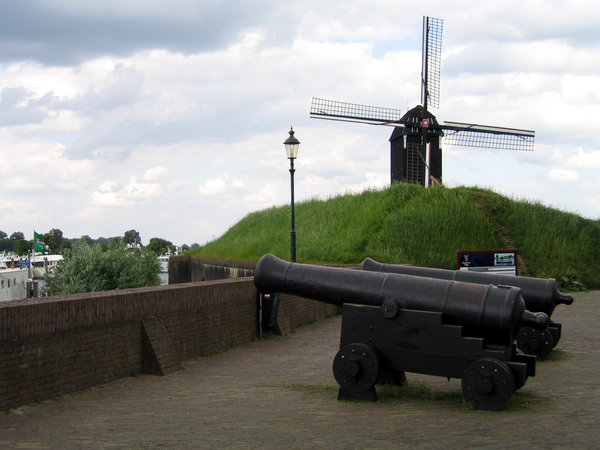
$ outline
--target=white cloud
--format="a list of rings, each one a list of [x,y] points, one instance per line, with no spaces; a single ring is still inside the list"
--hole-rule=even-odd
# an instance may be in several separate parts
[[[232,182],[231,184],[233,188],[242,189],[240,188],[245,188],[247,187],[246,183],[242,180],[232,180]]]
[[[561,169],[552,169],[548,171],[548,180],[552,181],[561,182],[575,182],[580,180],[580,176],[578,172],[573,170]]]
[[[575,169],[586,170],[591,170],[600,169],[600,150],[596,150],[586,151],[581,148],[576,148],[572,153],[567,159],[567,166]]]
[[[201,194],[207,196],[213,196],[218,195],[224,193],[228,186],[229,175],[226,173],[219,177],[207,180],[205,183],[199,185],[198,189]]]
[[[167,168],[158,166],[159,167],[154,167],[146,171],[143,176],[143,180],[150,183],[159,181],[166,178],[169,174],[169,170]]]
[[[98,191],[91,194],[91,199],[92,205],[101,206],[128,206],[132,204],[132,202],[125,202],[123,198],[117,198],[117,192],[106,192]]]
[[[596,196],[585,195],[583,199],[584,199],[584,202],[588,204],[592,207],[594,212],[590,217],[596,219],[596,220],[600,220],[600,196],[596,195]]]
[[[269,183],[261,188],[256,192],[251,193],[245,197],[246,201],[254,205],[261,205],[263,208],[267,206],[273,205],[277,200],[277,196],[275,193],[274,187]]]
[[[120,193],[123,197],[134,200],[143,200],[158,197],[162,195],[162,189],[159,183],[138,183],[135,177],[132,177],[129,182],[123,189]]]
[[[139,183],[135,177],[132,177],[126,185],[119,189],[117,183],[110,180],[103,182],[96,191],[91,194],[91,204],[99,206],[130,206],[142,201],[162,196],[162,189],[159,183]]]
[[[98,187],[99,192],[104,193],[109,193],[113,191],[117,187],[117,183],[111,180],[106,180]]]
[[[194,184],[193,180],[175,180],[167,186],[168,191],[183,192],[181,191],[187,192],[194,189]]]
[[[87,185],[93,175],[94,168],[90,161],[68,161],[63,156],[64,148],[62,144],[49,142],[41,139],[20,138],[17,136],[11,135],[5,131],[0,131],[0,175],[3,181],[4,192],[9,192],[13,195],[28,192],[36,193],[40,191],[76,193]]]

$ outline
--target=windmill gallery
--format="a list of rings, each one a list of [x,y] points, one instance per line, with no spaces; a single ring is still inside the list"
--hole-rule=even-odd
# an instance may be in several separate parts
[[[314,97],[311,106],[310,117],[331,120],[346,121],[395,127],[390,138],[391,154],[391,182],[406,182],[424,185],[442,181],[442,146],[440,142],[443,138],[444,145],[453,145],[491,149],[533,151],[535,131],[481,125],[472,123],[452,122],[439,123],[434,115],[429,111],[429,107],[439,108],[441,53],[443,20],[424,16],[423,23],[422,64],[421,79],[421,104],[405,113],[396,109],[362,105],[322,99]]]

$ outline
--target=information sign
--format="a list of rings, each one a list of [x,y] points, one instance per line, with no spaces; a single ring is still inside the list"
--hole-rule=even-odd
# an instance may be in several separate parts
[[[517,276],[517,250],[497,250],[495,251],[461,251],[457,252],[457,269],[461,270],[485,272],[493,273],[503,275],[512,275]]]

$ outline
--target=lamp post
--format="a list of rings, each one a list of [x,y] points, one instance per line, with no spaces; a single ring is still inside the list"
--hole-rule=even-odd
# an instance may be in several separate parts
[[[290,167],[291,191],[291,229],[290,233],[291,241],[291,262],[296,262],[296,250],[295,227],[294,204],[294,175],[295,171],[294,166],[294,159],[296,159],[300,142],[295,138],[293,128],[291,127],[288,138],[284,142],[288,159],[290,160]]]

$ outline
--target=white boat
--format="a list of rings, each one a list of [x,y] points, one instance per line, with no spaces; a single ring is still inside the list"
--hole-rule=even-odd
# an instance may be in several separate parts
[[[168,283],[168,265],[170,253],[165,255],[162,255],[157,257],[160,267],[160,271],[159,275],[160,281],[160,285],[167,285]]]
[[[0,270],[8,268],[13,268],[18,267],[19,263],[21,259],[20,257],[11,252],[2,252],[0,255]]]
[[[169,256],[167,255],[162,255],[157,257],[158,260],[160,265],[161,272],[168,272],[168,266]]]
[[[53,275],[59,262],[63,259],[62,255],[44,255],[40,253],[38,254],[31,255],[30,260],[30,265],[32,269],[32,278],[37,279],[43,279],[47,276]]]
[[[53,275],[59,262],[64,258],[60,255],[43,255],[41,252],[24,257],[19,257],[13,254],[4,254],[0,255],[0,301],[6,301],[27,298],[32,296],[37,296],[38,289],[44,285],[45,277]]]
[[[0,270],[0,302],[28,298],[28,284],[27,286],[29,271],[27,268],[5,268]]]

